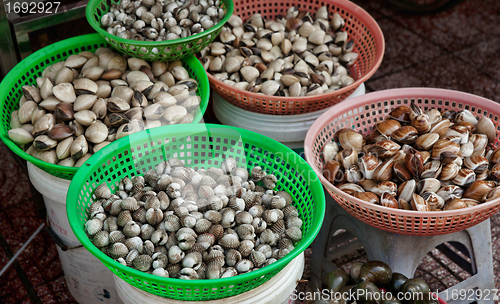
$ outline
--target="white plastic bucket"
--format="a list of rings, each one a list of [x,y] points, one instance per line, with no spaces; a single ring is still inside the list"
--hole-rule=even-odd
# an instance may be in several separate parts
[[[305,136],[309,128],[318,117],[329,109],[329,108],[314,112],[296,115],[273,115],[251,112],[240,108],[226,101],[218,93],[212,93],[213,108],[215,116],[222,124],[242,128],[262,134],[278,141],[293,149],[303,148]],[[347,99],[365,94],[365,87],[363,82]]]
[[[60,239],[71,249],[64,251],[57,247],[58,252],[65,275],[67,285],[70,292],[77,302],[81,304],[94,304],[99,303],[114,304],[118,304],[122,303],[115,290],[115,285],[111,271],[103,265],[100,261],[84,248],[83,248],[71,229],[66,212],[66,197],[70,181],[58,178],[45,172],[28,162],[28,169],[30,181],[37,190],[42,194],[51,228]]]
[[[219,300],[203,301],[181,301],[169,299],[154,295],[139,289],[127,283],[115,275],[116,291],[124,304],[142,304],[146,303],[151,304],[197,304],[201,303],[214,304],[288,304],[292,302],[291,296],[295,289],[298,281],[302,275],[304,267],[304,254],[302,253],[288,264],[282,271],[262,285],[242,294],[228,298],[224,298]]]

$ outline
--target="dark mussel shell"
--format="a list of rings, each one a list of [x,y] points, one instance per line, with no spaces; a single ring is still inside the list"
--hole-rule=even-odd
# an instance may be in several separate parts
[[[360,270],[363,263],[359,262],[355,262],[351,267],[349,273],[349,275],[352,281],[356,283],[360,282]]]
[[[374,283],[365,281],[366,282],[361,282],[356,285],[351,289],[354,296],[357,304],[378,304],[382,298],[378,287]]]
[[[390,267],[386,263],[379,261],[370,261],[365,263],[364,263],[360,269],[360,280],[362,281],[371,282],[375,284],[380,287],[386,286],[390,281],[392,277],[392,271]]]
[[[391,280],[387,286],[387,290],[391,292],[396,293],[400,292],[402,286],[408,279],[406,276],[400,273],[394,272],[392,275],[392,276]]]
[[[323,282],[323,286],[328,289],[332,292],[337,292],[339,291],[347,285],[349,281],[349,277],[347,273],[342,270],[333,270],[335,271],[330,272],[324,276],[322,282]]]

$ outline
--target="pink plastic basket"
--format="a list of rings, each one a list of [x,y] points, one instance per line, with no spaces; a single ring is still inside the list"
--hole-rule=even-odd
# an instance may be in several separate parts
[[[240,16],[244,21],[254,14],[259,12],[263,17],[273,19],[279,15],[285,15],[288,8],[292,6],[297,6],[302,10],[314,13],[324,5],[328,6],[330,17],[336,12],[340,14],[346,22],[344,28],[347,32],[350,39],[354,39],[354,51],[359,54],[355,64],[348,69],[355,81],[350,85],[335,91],[314,96],[292,97],[269,96],[241,90],[224,83],[208,73],[209,80],[212,88],[227,101],[243,109],[253,112],[274,115],[295,115],[313,112],[329,107],[342,101],[352,94],[359,86],[373,75],[382,62],[385,46],[383,34],[375,20],[363,9],[350,1],[342,0],[234,0],[234,14]]]
[[[307,160],[319,177],[322,183],[335,200],[348,212],[362,221],[375,227],[383,230],[400,234],[413,235],[437,235],[446,234],[462,230],[475,225],[487,219],[500,210],[500,199],[480,204],[476,206],[458,210],[433,212],[422,212],[394,209],[366,202],[347,194],[331,184],[322,174],[324,162],[321,154],[324,144],[331,141],[337,129],[346,128],[352,128],[365,134],[371,131],[376,122],[384,119],[392,109],[400,105],[408,105],[413,102],[426,110],[430,108],[460,110],[467,109],[478,117],[485,116],[489,117],[495,125],[497,132],[500,132],[500,105],[490,100],[474,95],[450,90],[423,88],[405,88],[382,91],[368,94],[354,98],[333,107],[318,118],[313,124],[306,135],[304,149]],[[500,146],[498,137],[493,144],[495,148]]]

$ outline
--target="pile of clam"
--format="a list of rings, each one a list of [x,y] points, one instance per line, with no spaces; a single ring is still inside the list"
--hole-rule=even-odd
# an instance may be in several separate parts
[[[112,4],[109,12],[101,17],[101,25],[109,33],[121,38],[142,41],[160,41],[184,38],[202,32],[211,28],[218,23],[224,17],[225,13],[224,9],[220,8],[220,0],[180,0],[176,1],[152,0],[133,1],[129,0],[123,0],[118,4]]]
[[[492,144],[496,137],[496,127],[488,117],[476,118],[474,114],[467,110],[459,111],[446,110],[442,112],[432,108],[425,112],[419,107],[412,103],[410,107],[400,106],[392,110],[384,121],[379,122],[367,137],[351,129],[342,129],[336,132],[333,141],[325,145],[323,152],[325,163],[322,173],[329,181],[341,190],[357,198],[371,203],[393,208],[422,211],[454,210],[477,205],[500,197],[500,149],[494,149]]]
[[[316,13],[314,18],[307,11],[299,11],[297,7],[289,8],[285,17],[279,17],[275,20],[266,20],[259,14],[253,14],[244,24],[240,17],[233,15],[222,29],[218,39],[202,51],[200,59],[206,70],[219,80],[236,88],[266,95],[292,97],[316,95],[333,91],[353,83],[354,79],[348,75],[348,67],[354,64],[359,54],[353,52],[354,41],[348,39],[348,33],[343,30],[345,22],[339,14],[335,13],[330,21],[327,7],[323,6]]]
[[[295,207],[291,205],[293,201],[292,195],[284,191],[274,191],[278,179],[272,174],[267,174],[258,166],[253,168],[250,175],[246,169],[239,167],[233,158],[226,159],[220,166],[197,170],[187,167],[178,159],[172,158],[142,176],[126,177],[121,180],[118,191],[113,195],[106,184],[99,185],[94,192],[96,201],[88,207],[89,220],[85,224],[86,231],[95,246],[117,261],[127,266],[156,275],[184,279],[212,279],[229,277],[255,270],[270,264],[285,256],[294,249],[294,244],[302,239],[302,222]]]
[[[37,86],[22,86],[23,94],[20,100],[20,109],[11,113],[9,136],[12,141],[24,148],[27,153],[49,163],[65,166],[80,166],[94,153],[114,140],[145,129],[164,125],[192,122],[194,113],[199,107],[201,99],[196,93],[198,86],[196,80],[192,79],[180,61],[149,63],[140,59],[123,57],[106,48],[99,48],[95,53],[87,52],[69,56],[66,60],[46,67],[41,76],[36,79]]]

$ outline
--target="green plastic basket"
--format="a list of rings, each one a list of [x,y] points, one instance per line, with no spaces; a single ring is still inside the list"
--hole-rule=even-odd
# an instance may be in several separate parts
[[[321,228],[325,210],[325,197],[321,183],[308,164],[296,153],[281,143],[254,132],[228,126],[205,124],[168,126],[142,131],[113,142],[98,152],[83,165],[71,182],[67,197],[67,212],[71,228],[83,246],[104,263],[113,273],[133,286],[153,294],[172,299],[196,301],[219,299],[241,294],[262,284],[274,276],[310,245]],[[255,271],[233,277],[213,280],[184,280],[172,278],[165,278],[142,272],[118,263],[95,247],[85,233],[84,225],[88,217],[85,209],[96,199],[92,194],[99,184],[106,182],[112,191],[117,189],[120,179],[126,176],[130,177],[138,173],[143,174],[162,161],[175,156],[189,166],[195,168],[205,168],[213,166],[219,166],[222,160],[228,157],[234,157],[240,166],[250,169],[257,165],[261,166],[265,171],[274,173],[278,180],[276,189],[288,191],[294,198],[293,204],[297,209],[303,222],[303,238],[291,253],[274,263]]]
[[[229,19],[233,13],[234,5],[232,0],[221,0],[221,8],[225,9],[225,16],[221,21],[208,30],[185,38],[162,41],[139,41],[121,38],[111,34],[101,27],[100,21],[102,16],[108,12],[113,4],[119,4],[122,0],[89,0],[86,10],[86,16],[90,25],[110,43],[113,47],[127,55],[146,60],[152,60],[171,61],[195,54],[210,44],[219,34],[223,26]]]
[[[11,113],[19,108],[19,101],[22,96],[22,86],[27,85],[35,85],[37,77],[40,77],[45,67],[56,62],[62,61],[71,55],[84,51],[94,51],[100,47],[109,47],[109,44],[98,34],[88,34],[64,40],[48,46],[30,55],[14,67],[6,76],[0,84],[0,102],[1,112],[0,139],[15,153],[24,159],[32,163],[46,172],[57,177],[70,180],[74,175],[78,169],[74,167],[66,167],[48,163],[40,160],[24,152],[20,147],[10,140],[7,132],[11,129],[10,124]],[[182,59],[184,67],[188,70],[190,77],[197,80],[199,85],[196,93],[201,97],[201,101],[200,106],[194,116],[193,123],[200,122],[206,110],[209,100],[209,84],[207,76],[200,62],[193,55],[192,56]]]

